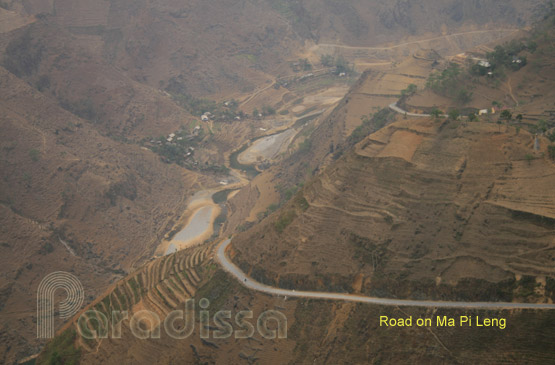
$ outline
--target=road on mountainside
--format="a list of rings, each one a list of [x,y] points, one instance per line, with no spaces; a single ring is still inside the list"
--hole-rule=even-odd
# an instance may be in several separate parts
[[[432,116],[429,114],[423,114],[409,113],[397,106],[396,102],[395,102],[391,104],[390,103],[389,108],[396,112],[407,116],[416,117],[428,117]]]
[[[389,306],[405,306],[418,307],[441,308],[492,309],[555,309],[555,304],[518,303],[498,302],[476,302],[454,301],[450,302],[440,301],[416,300],[410,300],[370,297],[358,295],[337,293],[301,291],[290,290],[272,287],[262,284],[249,277],[230,261],[226,254],[226,250],[232,239],[227,239],[218,245],[216,258],[224,269],[248,288],[257,291],[279,296],[309,298],[329,300],[335,300],[357,302]]]

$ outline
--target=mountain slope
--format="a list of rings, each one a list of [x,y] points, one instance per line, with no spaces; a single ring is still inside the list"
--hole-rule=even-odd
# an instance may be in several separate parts
[[[28,341],[37,347],[32,319],[36,309],[36,288],[46,273],[62,270],[72,272],[84,279],[88,300],[97,295],[115,277],[121,276],[139,260],[150,257],[160,239],[172,227],[175,214],[185,209],[187,194],[196,182],[197,174],[161,162],[157,156],[136,146],[123,144],[101,135],[87,122],[60,108],[55,100],[42,94],[0,66],[0,123],[2,130],[0,169],[0,193],[2,228],[1,262],[2,266],[1,289],[3,362],[7,361],[20,351],[30,352]]]

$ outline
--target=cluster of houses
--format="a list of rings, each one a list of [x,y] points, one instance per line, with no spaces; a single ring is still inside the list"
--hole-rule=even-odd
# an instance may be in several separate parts
[[[185,136],[181,135],[177,135],[176,133],[170,133],[166,138],[165,136],[165,141],[161,140],[152,139],[148,142],[153,145],[171,144],[175,144],[178,142],[186,140],[190,140],[198,136],[202,127],[196,125],[191,133]],[[193,150],[194,152],[194,147],[190,147],[192,153]],[[182,134],[182,131],[177,133]]]
[[[512,61],[513,64],[521,65],[523,62],[524,61],[520,58],[516,56],[513,56]]]
[[[457,55],[450,59],[451,62],[463,65],[469,60],[473,61],[479,66],[487,70],[487,76],[493,76],[492,68],[492,64],[488,60],[483,57],[485,56],[475,53],[462,53]],[[517,56],[512,56],[512,64],[516,66],[522,67],[524,64],[524,60]]]
[[[490,114],[495,114],[496,111],[494,107],[490,108],[492,109],[480,109],[478,113],[478,115],[486,115],[492,113]]]
[[[471,59],[479,61],[476,63],[481,67],[485,68],[488,70],[487,75],[489,76],[493,76],[493,71],[492,73],[491,68],[492,66],[490,62],[484,59],[474,58]]]
[[[217,117],[215,115],[210,112],[206,112],[201,115],[201,120],[205,122],[210,121],[208,120],[213,120]],[[241,118],[239,115],[235,115],[234,118],[234,120],[241,120]],[[225,102],[224,105],[226,106],[230,106],[230,102]]]
[[[209,112],[205,112],[205,113],[201,115],[201,120],[204,121],[209,121],[210,119],[214,119],[214,115],[213,114]]]

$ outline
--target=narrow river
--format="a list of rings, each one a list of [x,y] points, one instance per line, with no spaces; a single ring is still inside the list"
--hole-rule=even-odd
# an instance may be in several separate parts
[[[296,136],[306,124],[324,113],[326,108],[290,120],[290,126],[284,129],[277,125],[273,132],[269,131],[267,135],[255,137],[251,139],[229,155],[227,166],[230,168],[230,176],[226,179],[231,183],[218,187],[196,192],[191,198],[179,224],[184,226],[175,235],[161,242],[155,254],[157,256],[167,255],[204,242],[219,233],[220,226],[215,227],[216,218],[220,223],[223,219],[217,217],[221,214],[225,218],[226,210],[225,205],[227,201],[234,193],[227,195],[224,200],[218,199],[218,203],[214,202],[213,195],[224,190],[237,191],[249,183],[249,177],[253,178],[259,172],[255,167],[258,163],[275,161],[281,154],[286,152]],[[327,96],[318,98],[320,106],[332,107],[340,98]]]
[[[241,170],[230,167],[231,171],[228,181],[235,181],[228,185],[196,192],[191,198],[183,216],[186,220],[184,227],[170,239],[163,241],[157,251],[157,256],[170,254],[192,246],[200,244],[211,238],[214,233],[219,233],[214,228],[214,224],[224,205],[231,194],[222,202],[216,204],[213,199],[214,194],[224,190],[237,191],[250,182]],[[286,150],[299,130],[292,127],[280,132],[266,136],[254,138],[242,146],[239,150],[244,150],[236,156],[242,167],[250,167],[260,161],[272,161]]]
[[[207,205],[202,207],[195,212],[183,230],[177,233],[172,239],[168,248],[164,254],[167,255],[178,251],[178,247],[180,247],[184,244],[197,242],[211,233],[211,229],[213,222],[214,211],[215,207],[211,205]]]

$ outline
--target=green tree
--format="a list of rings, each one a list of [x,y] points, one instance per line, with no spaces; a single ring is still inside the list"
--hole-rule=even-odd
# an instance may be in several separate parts
[[[535,53],[535,52],[537,49],[537,43],[535,41],[531,40],[527,43],[526,47],[528,48],[528,49],[530,53]]]
[[[325,67],[332,67],[334,64],[334,58],[332,55],[326,54],[324,55],[322,55],[320,59],[321,64]]]
[[[516,120],[520,123],[521,123],[523,119],[523,115],[522,114],[518,114],[516,117]]]
[[[336,74],[344,73],[348,73],[350,71],[349,67],[350,67],[348,62],[342,57],[344,56],[340,56],[336,59],[335,63],[336,69]]]
[[[427,80],[426,87],[431,89],[435,92],[445,94],[450,97],[455,97],[458,89],[459,78],[461,71],[460,66],[452,62],[448,67],[440,73],[436,72],[432,73]]]
[[[525,158],[528,163],[529,166],[531,164],[531,160],[532,161],[536,158],[531,154],[527,154],[526,153]]]
[[[417,90],[417,85],[413,84],[409,84],[407,88],[401,91],[401,95],[404,96],[410,96],[415,94]]]
[[[448,112],[448,117],[452,120],[457,120],[459,118],[460,114],[459,110],[455,109],[452,110]]]
[[[456,99],[457,102],[461,104],[466,104],[472,100],[473,93],[463,88],[458,91],[455,99]]]
[[[546,132],[548,128],[547,123],[544,119],[539,119],[536,126],[537,127],[537,131],[540,133],[542,133]]]
[[[264,105],[262,109],[262,113],[265,115],[273,115],[277,112],[276,111],[273,107],[266,105]]]
[[[487,74],[488,70],[488,68],[481,66],[477,64],[473,64],[470,68],[469,70],[471,74],[478,76],[484,76]]]
[[[435,117],[436,119],[440,117],[443,113],[439,109],[435,108],[433,108],[430,114],[430,115]]]
[[[505,109],[507,110],[503,110],[500,115],[500,118],[506,121],[507,122],[511,120],[512,118],[512,114],[509,110]]]
[[[304,71],[308,71],[312,70],[312,63],[311,65],[307,58],[299,60],[299,62],[301,66]]]
[[[477,119],[478,119],[476,114],[474,113],[470,113],[468,116],[468,120],[471,122],[477,121]]]

